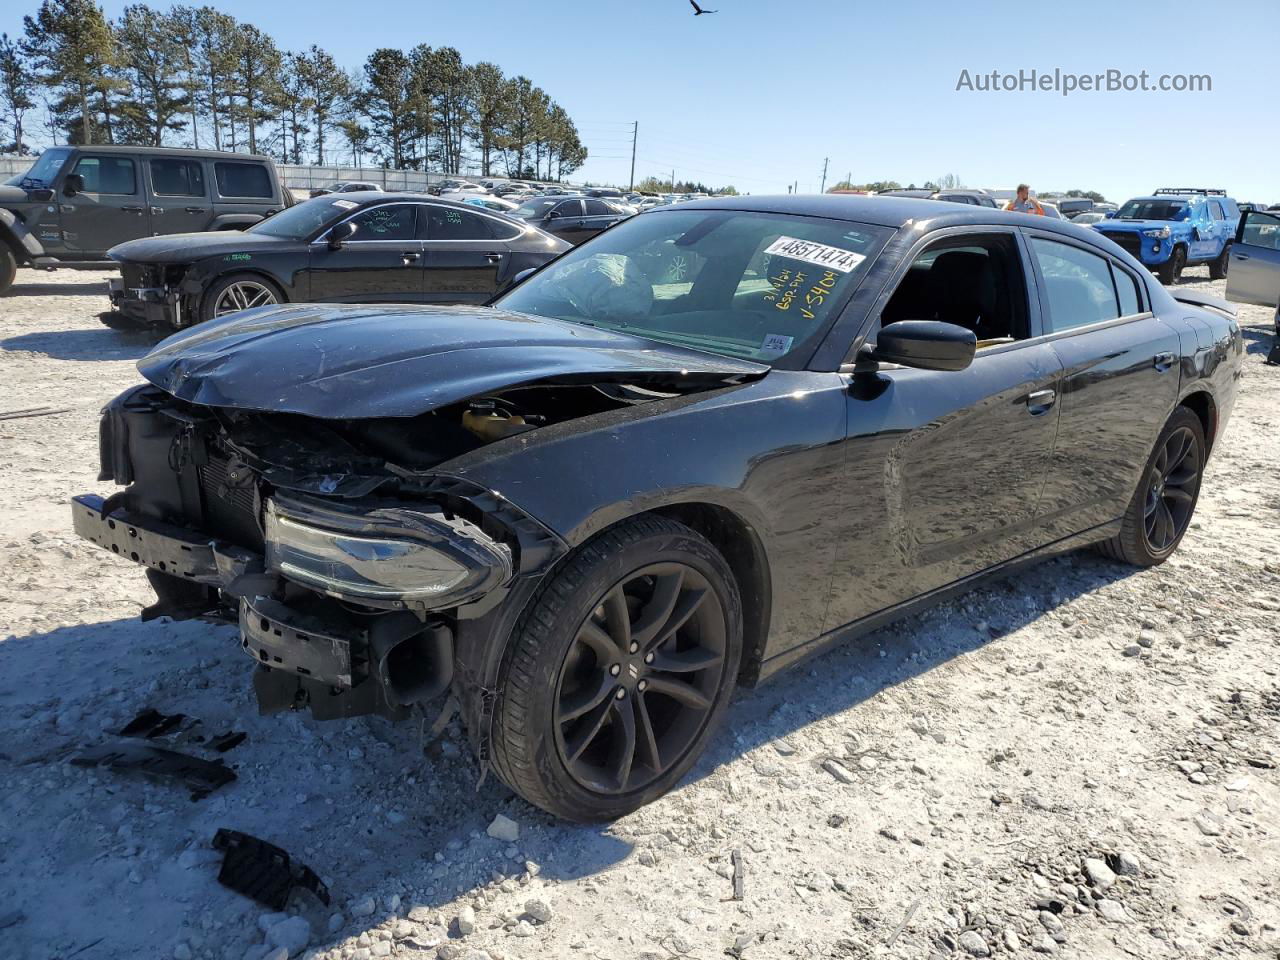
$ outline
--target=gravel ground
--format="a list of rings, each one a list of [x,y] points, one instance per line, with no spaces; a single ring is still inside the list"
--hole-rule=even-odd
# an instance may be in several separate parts
[[[1277,957],[1280,941],[1280,684],[1277,680],[1280,514],[1280,369],[1264,365],[1271,311],[1243,307],[1249,349],[1241,401],[1209,467],[1193,531],[1165,566],[1138,573],[1084,552],[1057,560],[868,637],[736,699],[726,728],[690,779],[670,796],[606,828],[566,826],[527,806],[490,777],[481,787],[457,726],[425,745],[421,726],[368,720],[319,725],[304,715],[256,717],[246,661],[229,627],[135,619],[150,595],[140,570],[74,538],[66,504],[73,493],[110,490],[95,481],[97,414],[102,403],[138,378],[133,366],[152,341],[99,325],[106,274],[23,272],[0,308],[0,412],[47,405],[67,412],[0,422],[0,626],[0,944],[4,958],[315,958],[601,958],[1033,956],[1033,952],[1074,958]],[[158,742],[210,757],[205,738],[234,728],[248,740],[224,755],[239,780],[196,802],[180,787],[70,765],[77,748],[102,742],[147,706],[189,718]],[[225,825],[281,845],[324,877],[334,896],[329,909],[302,894],[279,916],[220,886],[211,835]],[[733,900],[735,861],[744,876],[744,898]],[[1193,270],[1188,284],[1222,293]]]

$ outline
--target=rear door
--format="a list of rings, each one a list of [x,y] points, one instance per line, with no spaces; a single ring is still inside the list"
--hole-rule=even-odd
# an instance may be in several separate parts
[[[1231,251],[1226,290],[1227,298],[1233,301],[1275,307],[1280,299],[1280,213],[1253,210],[1241,216]]]
[[[1046,336],[1064,367],[1058,435],[1041,502],[1039,523],[1051,539],[1059,539],[1119,518],[1129,503],[1158,434],[1175,403],[1180,385],[1179,334],[1152,314],[1144,281],[1128,268],[1089,245],[1055,234],[1028,231]]]
[[[212,203],[205,179],[203,162],[199,159],[184,157],[147,157],[145,161],[150,191],[151,232],[155,235],[204,231],[212,220]]]
[[[509,242],[521,234],[521,227],[482,212],[477,208],[430,203],[422,205],[419,221],[419,236],[424,246],[425,300],[437,303],[483,303],[493,296],[507,276],[510,259]]]
[[[309,299],[313,301],[342,303],[421,302],[424,298],[423,245],[417,238],[417,216],[420,205],[411,203],[391,203],[366,207],[346,219],[355,225],[356,233],[336,250],[329,249],[325,234],[310,245],[309,260]]]
[[[72,172],[83,178],[85,189],[71,198],[60,194],[59,207],[62,228],[69,258],[101,259],[110,247],[126,241],[151,235],[149,207],[136,159],[127,156],[86,152],[81,154]]]

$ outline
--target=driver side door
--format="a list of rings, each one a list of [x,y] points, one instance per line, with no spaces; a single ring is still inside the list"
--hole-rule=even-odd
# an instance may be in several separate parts
[[[1056,438],[1062,364],[1049,344],[1037,341],[1041,321],[1037,299],[1028,295],[1031,272],[1025,244],[1016,230],[987,226],[935,232],[915,245],[889,292],[881,295],[869,341],[882,325],[908,319],[940,320],[971,328],[980,340],[972,365],[961,371],[937,371],[880,364],[877,369],[849,373],[844,463],[852,507],[844,526],[826,629],[834,630],[991,568],[1042,545],[1036,514]]]
[[[335,250],[327,245],[327,232],[310,245],[308,263],[309,299],[314,302],[350,303],[421,302],[424,298],[423,244],[417,237],[417,203],[393,203],[367,207],[346,219],[356,227],[356,233]]]
[[[1226,297],[1233,301],[1275,307],[1280,300],[1280,213],[1252,210],[1242,216],[1230,254],[1230,267],[1227,278]]]

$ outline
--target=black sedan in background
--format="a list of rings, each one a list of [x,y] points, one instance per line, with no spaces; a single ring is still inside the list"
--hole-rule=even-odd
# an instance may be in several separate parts
[[[528,199],[510,214],[575,245],[579,244],[636,213],[635,208],[619,200],[579,196],[564,197],[554,196],[539,196]]]
[[[521,221],[456,201],[409,194],[370,192],[318,197],[292,207],[244,231],[171,235],[139,239],[112,247],[107,256],[119,263],[122,277],[110,282],[111,304],[129,320],[163,328],[179,328],[252,307],[303,301],[346,303],[484,303],[522,272],[543,265],[570,245]]]
[[[670,790],[695,763],[736,688],[1018,565],[1086,545],[1144,568],[1168,559],[1190,526],[1207,458],[1219,443],[1237,394],[1244,345],[1231,305],[1203,294],[1169,292],[1118,245],[1062,221],[936,201],[829,195],[725,198],[665,207],[627,221],[534,274],[488,307],[299,306],[251,311],[173,335],[138,364],[146,380],[108,405],[100,431],[102,477],[126,488],[109,499],[76,497],[72,517],[81,536],[144,565],[159,600],[144,616],[223,616],[237,623],[263,711],[310,708],[317,717],[410,716],[453,691],[481,762],[532,803],[577,821],[617,817]]]

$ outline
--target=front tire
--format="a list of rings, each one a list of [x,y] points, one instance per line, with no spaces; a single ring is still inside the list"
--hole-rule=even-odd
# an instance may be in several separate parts
[[[13,251],[0,240],[0,295],[6,294],[13,284],[16,276],[17,264]]]
[[[1158,266],[1157,275],[1163,285],[1170,286],[1176,284],[1180,279],[1186,265],[1187,255],[1185,246],[1177,245],[1174,249],[1169,259]]]
[[[1226,278],[1228,273],[1230,249],[1231,244],[1226,244],[1218,258],[1209,263],[1209,275],[1212,280],[1218,280]]]
[[[493,768],[506,783],[529,802],[557,816],[579,822],[610,820],[634,811],[672,789],[695,763],[728,707],[741,659],[742,617],[738,586],[723,556],[697,532],[666,517],[648,516],[625,521],[592,539],[550,577],[516,627],[500,673],[493,725]]]
[[[1174,412],[1163,429],[1144,470],[1136,491],[1124,515],[1121,533],[1100,545],[1101,552],[1112,558],[1140,567],[1155,566],[1165,561],[1176,549],[1189,526],[1196,506],[1207,453],[1202,424],[1198,416],[1188,408],[1180,406]]]
[[[275,283],[259,275],[242,273],[223,277],[212,284],[202,298],[199,315],[201,323],[243,310],[287,302],[284,295]]]

